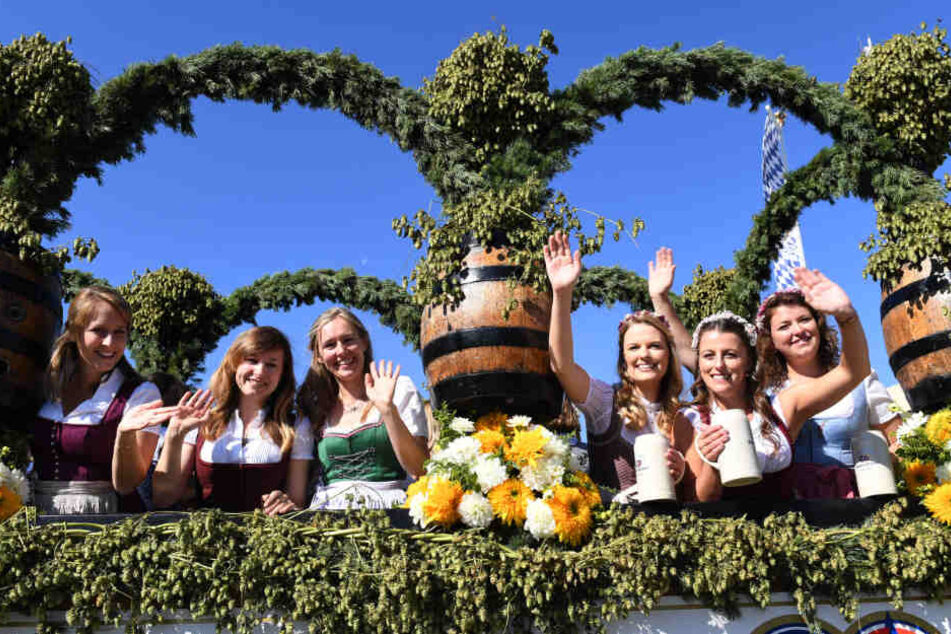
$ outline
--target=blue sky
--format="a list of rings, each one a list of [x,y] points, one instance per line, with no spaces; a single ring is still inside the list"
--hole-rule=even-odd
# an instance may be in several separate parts
[[[358,273],[397,280],[409,273],[418,254],[389,228],[392,217],[439,204],[410,157],[391,142],[334,113],[289,107],[280,113],[249,103],[214,104],[202,99],[194,104],[196,139],[161,130],[146,140],[148,151],[137,159],[106,170],[102,186],[82,180],[67,207],[73,212],[73,230],[53,241],[64,244],[75,235],[96,237],[103,251],[93,263],[79,266],[118,285],[136,272],[171,264],[201,273],[224,295],[268,273],[304,268],[355,268]],[[561,53],[548,64],[552,88],[569,85],[580,71],[639,46],[659,47],[679,42],[688,49],[720,42],[802,67],[822,81],[844,83],[866,37],[878,42],[949,15],[945,1],[865,1],[777,3],[625,2],[595,4],[539,2],[400,3],[248,2],[34,2],[0,2],[0,42],[40,31],[52,39],[74,38],[71,49],[101,84],[133,63],[195,53],[213,45],[237,42],[326,51],[339,47],[415,88],[471,33],[507,26],[512,40],[524,45],[535,43],[542,28],[552,30]],[[662,113],[630,110],[621,124],[612,121],[554,182],[575,205],[610,217],[643,217],[648,227],[635,242],[610,243],[586,265],[618,264],[646,275],[647,263],[659,245],[672,246],[679,266],[675,291],[690,280],[694,266],[730,266],[762,204],[759,149],[765,112],[729,108],[722,102],[669,107]],[[842,284],[860,312],[869,340],[873,365],[888,384],[894,383],[880,333],[878,284],[861,277],[865,259],[857,244],[875,229],[872,203],[844,200],[807,209],[801,219],[807,262]],[[628,306],[582,309],[576,316],[576,358],[591,374],[611,380],[616,352],[616,323]],[[299,380],[307,367],[306,331],[324,304],[282,313],[260,313],[257,322],[282,328],[292,340]],[[425,381],[419,356],[366,313],[377,357],[398,359],[418,386]],[[831,141],[793,120],[786,127],[786,149],[793,170]],[[206,361],[212,370],[236,334],[235,330]]]

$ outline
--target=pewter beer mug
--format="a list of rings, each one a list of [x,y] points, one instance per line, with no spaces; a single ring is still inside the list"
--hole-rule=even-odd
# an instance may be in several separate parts
[[[864,498],[879,495],[897,495],[897,488],[895,483],[887,441],[882,432],[874,430],[866,430],[860,432],[852,437],[851,442],[854,464],[854,471],[860,497]]]
[[[668,439],[661,434],[649,433],[637,436],[634,446],[637,492],[637,498],[640,503],[655,501],[676,501],[676,495],[675,486],[670,474],[667,462],[667,453],[669,449]]]
[[[716,462],[710,461],[697,449],[699,454],[703,460],[720,471],[721,484],[725,487],[736,487],[759,483],[762,478],[748,418],[745,411],[740,409],[715,411],[712,416],[712,424],[721,426],[729,432],[729,439]]]

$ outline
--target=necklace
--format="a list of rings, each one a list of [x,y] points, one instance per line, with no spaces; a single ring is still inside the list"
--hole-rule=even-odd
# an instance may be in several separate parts
[[[343,414],[346,414],[357,411],[367,404],[367,401],[363,400],[356,400],[348,404],[342,404]]]

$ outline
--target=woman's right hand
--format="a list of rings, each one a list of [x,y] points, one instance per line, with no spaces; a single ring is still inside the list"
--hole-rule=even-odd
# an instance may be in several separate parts
[[[716,462],[729,440],[729,432],[723,427],[719,425],[704,425],[699,434],[697,442],[697,449],[705,459],[711,462]]]
[[[673,253],[671,249],[666,247],[662,247],[657,250],[654,261],[650,261],[648,265],[649,271],[648,283],[649,295],[652,297],[666,297],[672,288],[676,266],[673,261]]]
[[[572,255],[568,236],[559,231],[549,238],[548,243],[543,249],[547,274],[553,291],[570,290],[578,280],[581,272],[581,264],[580,251],[575,251]]]
[[[186,392],[179,401],[177,413],[170,418],[169,429],[183,435],[198,427],[208,419],[213,401],[211,390],[198,389],[195,393]]]

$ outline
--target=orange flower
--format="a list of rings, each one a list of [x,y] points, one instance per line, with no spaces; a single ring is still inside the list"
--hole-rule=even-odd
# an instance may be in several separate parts
[[[501,432],[489,429],[484,429],[472,435],[481,442],[481,452],[490,454],[495,452],[501,448],[505,449],[505,437]]]
[[[553,496],[546,501],[552,511],[556,523],[555,533],[561,542],[577,547],[589,535],[592,522],[591,510],[585,499],[585,495],[577,488],[558,485],[553,488]]]
[[[487,430],[497,431],[501,432],[505,423],[507,420],[507,416],[498,411],[483,415],[475,421],[475,428],[477,432]]]
[[[430,486],[427,498],[423,505],[423,513],[428,520],[446,528],[450,527],[459,520],[458,506],[464,493],[463,488],[457,483],[438,477]]]
[[[11,488],[4,486],[0,486],[0,522],[13,515],[22,505],[22,501],[18,493]]]
[[[936,467],[933,463],[914,460],[907,464],[905,467],[903,476],[909,492],[912,495],[918,495],[919,488],[936,483]]]
[[[519,467],[530,466],[535,467],[538,459],[542,457],[544,448],[548,441],[543,428],[539,426],[529,431],[516,430],[513,438],[505,452],[505,457]]]
[[[417,494],[426,492],[429,482],[429,476],[424,475],[408,486],[406,493],[407,497],[407,501],[406,505],[408,508],[409,499]]]
[[[951,482],[938,487],[924,498],[924,504],[931,512],[935,519],[946,524],[951,524]]]
[[[501,519],[504,524],[520,526],[524,523],[526,515],[526,506],[534,497],[530,489],[519,480],[515,479],[509,479],[490,490],[487,496],[492,506],[494,514]]]
[[[602,502],[600,491],[596,485],[587,473],[580,471],[576,471],[572,473],[574,484],[581,492],[584,496],[587,503],[590,507],[595,508],[601,506]]]

